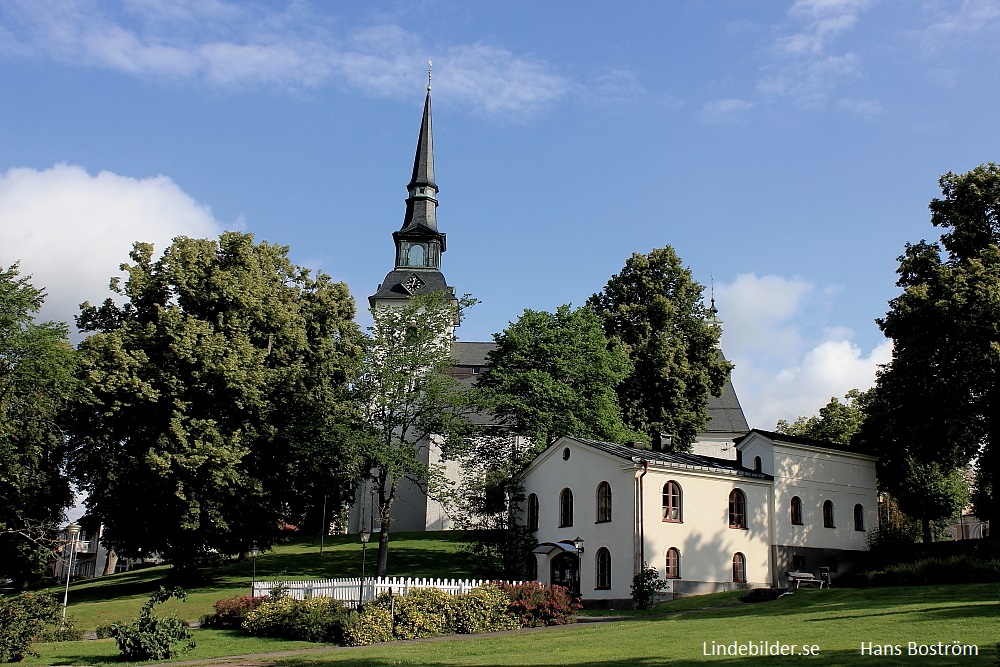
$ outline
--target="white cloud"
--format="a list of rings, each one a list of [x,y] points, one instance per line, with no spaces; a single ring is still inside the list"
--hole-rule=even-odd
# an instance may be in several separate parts
[[[758,93],[767,96],[789,98],[802,108],[816,109],[825,107],[832,92],[860,73],[860,57],[854,53],[831,53],[833,42],[857,25],[863,13],[874,3],[870,0],[797,0],[788,11],[788,21],[772,45],[777,60],[768,68],[769,74],[761,78],[756,87]],[[868,101],[867,112],[870,113],[876,103]],[[841,106],[853,112],[858,109]]]
[[[891,342],[885,341],[866,353],[852,341],[854,333],[850,328],[822,321],[826,303],[843,295],[839,286],[827,286],[821,289],[801,278],[770,275],[740,274],[731,284],[715,283],[715,294],[724,324],[723,348],[728,358],[736,364],[733,381],[751,426],[769,429],[780,419],[792,420],[798,416],[814,414],[834,396],[841,397],[851,388],[866,389],[872,386],[877,365],[888,362],[891,354]]]
[[[746,114],[755,107],[754,103],[739,99],[723,99],[710,101],[704,104],[698,116],[700,122],[711,125],[741,125],[746,124]]]
[[[331,20],[316,15],[307,3],[292,3],[282,12],[214,0],[207,2],[152,0],[128,0],[120,17],[91,0],[53,4],[23,0],[0,6],[0,14],[9,18],[2,52],[12,56],[46,58],[68,65],[109,69],[137,77],[186,81],[228,90],[265,86],[286,90],[312,89],[329,84],[344,84],[373,96],[394,97],[411,94],[429,55],[436,61],[434,88],[448,94],[450,101],[485,114],[518,118],[539,112],[578,87],[543,60],[519,55],[499,46],[480,43],[448,45],[429,44],[422,36],[389,22],[351,31],[335,30]]]
[[[7,266],[19,260],[22,275],[32,274],[32,284],[46,289],[48,295],[41,315],[43,319],[66,321],[72,326],[79,304],[87,300],[98,304],[110,295],[108,284],[111,276],[120,274],[119,265],[127,260],[134,241],[150,242],[161,252],[175,236],[216,237],[222,229],[209,210],[185,193],[165,175],[138,180],[108,172],[91,175],[79,166],[61,164],[45,170],[13,168],[0,176],[0,264]]]

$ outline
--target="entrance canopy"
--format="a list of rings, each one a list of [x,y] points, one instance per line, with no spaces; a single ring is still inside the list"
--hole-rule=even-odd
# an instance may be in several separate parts
[[[565,540],[564,541],[554,542],[543,542],[534,548],[532,553],[550,555],[556,552],[570,552],[574,554],[578,551],[573,541]]]

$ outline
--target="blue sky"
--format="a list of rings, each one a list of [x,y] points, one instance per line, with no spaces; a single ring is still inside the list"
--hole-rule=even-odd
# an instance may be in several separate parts
[[[100,301],[134,240],[153,241],[160,249],[175,235],[213,236],[228,228],[290,246],[292,259],[346,281],[362,310],[393,262],[391,232],[399,228],[426,82],[426,60],[434,60],[433,97],[440,228],[449,235],[442,270],[456,290],[481,299],[459,331],[462,340],[487,340],[527,308],[551,310],[564,303],[580,304],[620,269],[630,254],[671,244],[703,285],[712,282],[725,329],[724,350],[737,366],[732,378],[752,426],[772,428],[776,419],[813,413],[832,396],[871,385],[876,364],[888,360],[890,348],[874,324],[894,294],[895,262],[905,243],[936,236],[927,209],[941,174],[999,159],[1000,3],[982,0],[892,1],[863,0],[608,2],[227,2],[223,0],[7,1],[0,4],[0,264],[16,262],[50,293],[45,317],[70,320],[81,300]]]

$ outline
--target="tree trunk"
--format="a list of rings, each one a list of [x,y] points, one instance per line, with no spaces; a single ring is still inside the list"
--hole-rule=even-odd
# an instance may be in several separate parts
[[[375,577],[385,577],[387,572],[387,556],[389,540],[389,528],[388,517],[383,517],[379,534],[379,541],[378,554]]]
[[[103,576],[114,574],[118,561],[118,557],[116,553],[113,549],[108,549],[106,561],[103,572]]]
[[[933,543],[933,536],[931,530],[931,523],[929,519],[923,517],[922,522],[923,543],[928,544]]]

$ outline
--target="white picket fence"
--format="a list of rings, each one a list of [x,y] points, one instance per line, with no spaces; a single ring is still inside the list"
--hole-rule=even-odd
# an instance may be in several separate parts
[[[436,588],[454,595],[468,592],[491,581],[485,580],[386,577],[384,578],[365,578],[362,584],[361,578],[351,578],[298,581],[256,581],[252,588],[252,596],[268,596],[273,588],[282,587],[290,598],[299,600],[320,597],[341,600],[349,607],[356,607],[359,600],[368,601],[374,599],[384,592],[397,596],[405,596],[412,590],[420,588]],[[516,584],[522,582],[503,582]]]

